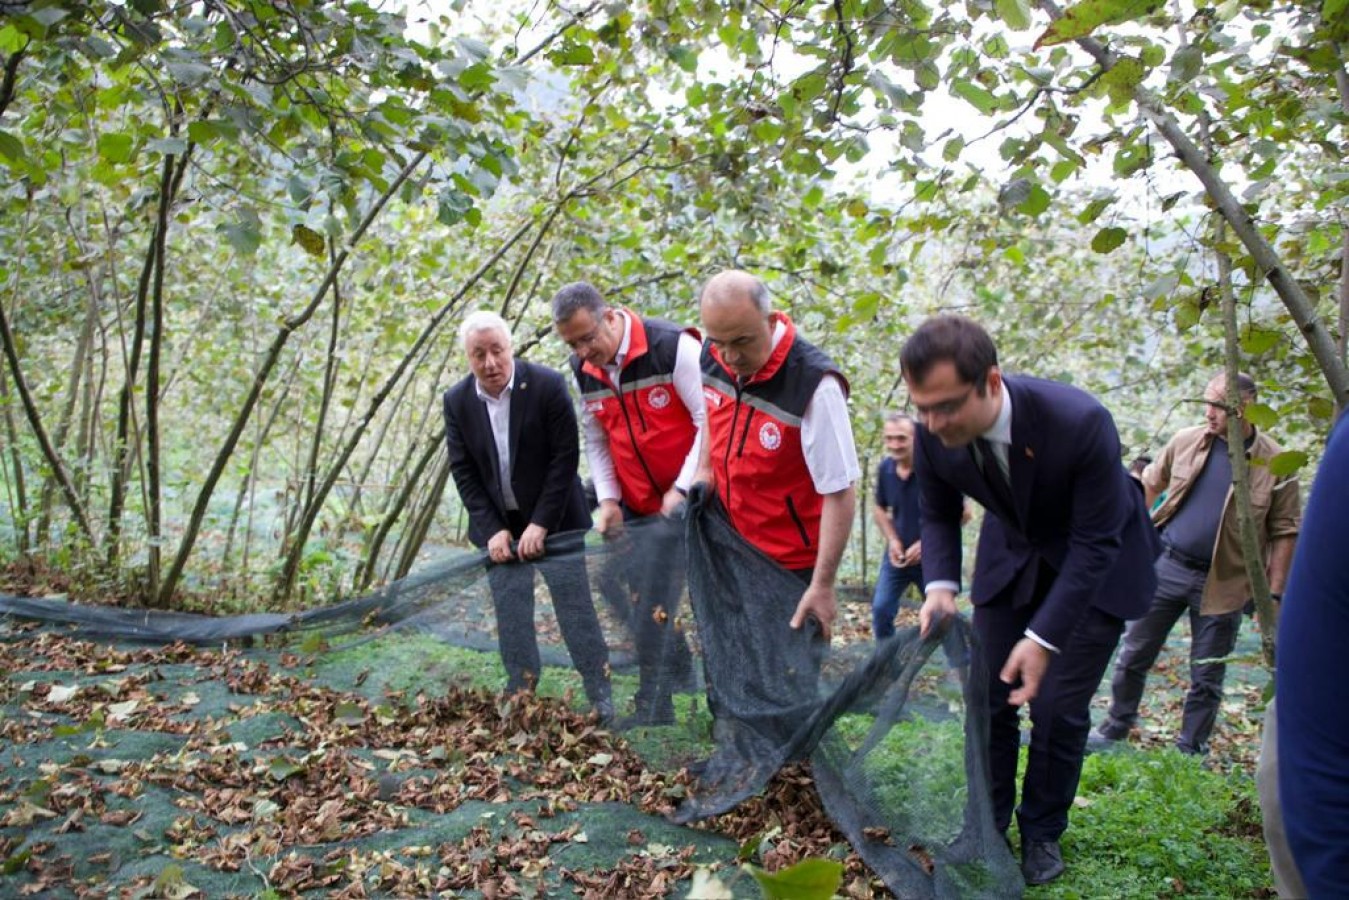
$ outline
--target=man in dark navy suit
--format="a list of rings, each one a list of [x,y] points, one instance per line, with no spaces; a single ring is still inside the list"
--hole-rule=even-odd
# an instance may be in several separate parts
[[[563,637],[597,715],[606,722],[613,718],[608,672],[607,648],[593,605],[585,569],[583,534],[592,524],[578,476],[579,448],[576,417],[561,374],[549,368],[514,359],[508,327],[497,314],[476,311],[464,319],[459,333],[472,372],[443,395],[451,473],[469,517],[469,539],[487,552],[501,657],[508,676],[507,693],[532,689],[539,677],[540,661],[534,624],[534,568],[538,566],[549,589]],[[563,554],[544,562],[546,537],[567,533],[549,543]]]
[[[1092,396],[1076,388],[1040,379],[1002,376],[991,337],[977,323],[957,315],[930,318],[907,341],[901,353],[901,368],[920,422],[914,460],[922,492],[925,601],[919,618],[924,635],[955,612],[955,595],[960,591],[962,494],[973,498],[985,508],[971,591],[974,629],[988,674],[990,711],[989,759],[996,824],[1005,831],[1014,812],[1020,735],[1019,706],[1029,703],[1032,727],[1029,759],[1016,812],[1022,844],[1022,870],[1028,884],[1045,884],[1065,871],[1059,843],[1078,784],[1090,723],[1089,706],[1126,622],[1146,612],[1155,588],[1153,563],[1161,548],[1140,494],[1121,464],[1118,434],[1110,413]]]

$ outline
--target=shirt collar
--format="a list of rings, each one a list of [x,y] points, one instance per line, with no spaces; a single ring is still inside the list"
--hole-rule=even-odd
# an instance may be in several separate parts
[[[622,368],[631,347],[632,323],[626,310],[617,310],[623,322],[623,332],[621,340],[612,362],[605,368]]]
[[[1002,384],[1002,403],[998,414],[992,426],[985,432],[981,436],[991,442],[995,442],[1010,446],[1012,439],[1011,421],[1012,417],[1012,404],[1011,395],[1004,380]]]
[[[477,396],[482,400],[488,402],[498,402],[506,398],[512,392],[515,379],[518,369],[512,357],[511,364],[512,368],[511,375],[501,393],[499,397],[493,397],[488,393],[484,391],[481,384],[475,376],[474,380],[474,386]]]

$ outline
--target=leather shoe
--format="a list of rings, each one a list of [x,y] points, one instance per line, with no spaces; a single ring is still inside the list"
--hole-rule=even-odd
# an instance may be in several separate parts
[[[1047,841],[1023,841],[1021,866],[1026,885],[1040,885],[1045,884],[1059,877],[1066,870],[1058,840]]]

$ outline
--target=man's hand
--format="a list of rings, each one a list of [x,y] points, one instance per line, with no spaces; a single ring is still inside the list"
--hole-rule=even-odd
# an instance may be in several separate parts
[[[888,540],[887,552],[889,561],[892,566],[896,568],[904,567],[905,549],[902,542],[897,536]]]
[[[835,589],[831,586],[826,587],[812,583],[801,597],[789,627],[799,630],[804,624],[808,616],[813,618],[820,624],[823,638],[828,643],[832,633],[832,623],[837,613],[837,603]]]
[[[616,500],[607,499],[599,502],[598,519],[595,526],[596,530],[603,538],[610,539],[615,538],[621,534],[624,526],[621,506]]]
[[[527,526],[518,542],[519,557],[522,561],[543,557],[545,549],[544,544],[548,529],[534,522]]]
[[[686,494],[678,488],[672,486],[663,496],[661,508],[660,512],[663,517],[669,518],[675,515],[678,511],[686,502]]]
[[[916,565],[920,563],[922,558],[921,539],[910,545],[904,555],[902,565],[905,567]]]
[[[1027,637],[1020,640],[1010,653],[1000,673],[1000,679],[1007,684],[1014,684],[1019,677],[1022,686],[1013,690],[1009,696],[1009,705],[1019,706],[1032,701],[1038,692],[1039,686],[1052,659],[1052,652],[1037,642]]]
[[[920,637],[925,638],[932,633],[939,633],[947,627],[949,622],[956,614],[955,596],[952,591],[938,589],[927,592],[925,600],[919,614],[920,624]]]
[[[489,540],[487,546],[489,558],[492,562],[501,563],[508,561],[512,558],[510,545],[511,541],[510,530],[502,529],[493,535]]]

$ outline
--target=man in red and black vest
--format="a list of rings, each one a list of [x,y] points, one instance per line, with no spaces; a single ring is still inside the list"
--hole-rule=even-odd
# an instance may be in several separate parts
[[[692,677],[692,662],[684,637],[677,627],[677,603],[683,588],[683,530],[667,519],[681,505],[697,471],[704,412],[697,332],[608,305],[596,287],[580,281],[561,288],[551,301],[555,330],[573,352],[570,362],[580,393],[586,451],[599,509],[596,528],[607,540],[631,536],[635,542],[618,557],[634,563],[626,568],[633,602],[628,616],[639,655],[640,679],[635,716],[619,724],[673,724],[672,684]]]
[[[705,448],[699,481],[711,481],[736,530],[750,543],[802,580],[805,588],[789,624],[799,629],[809,617],[817,621],[827,642],[837,610],[834,578],[852,527],[860,470],[846,404],[847,382],[829,357],[799,336],[789,316],[772,310],[765,285],[747,272],[729,270],[712,277],[702,289],[700,311],[705,341],[700,362],[707,409]]]

